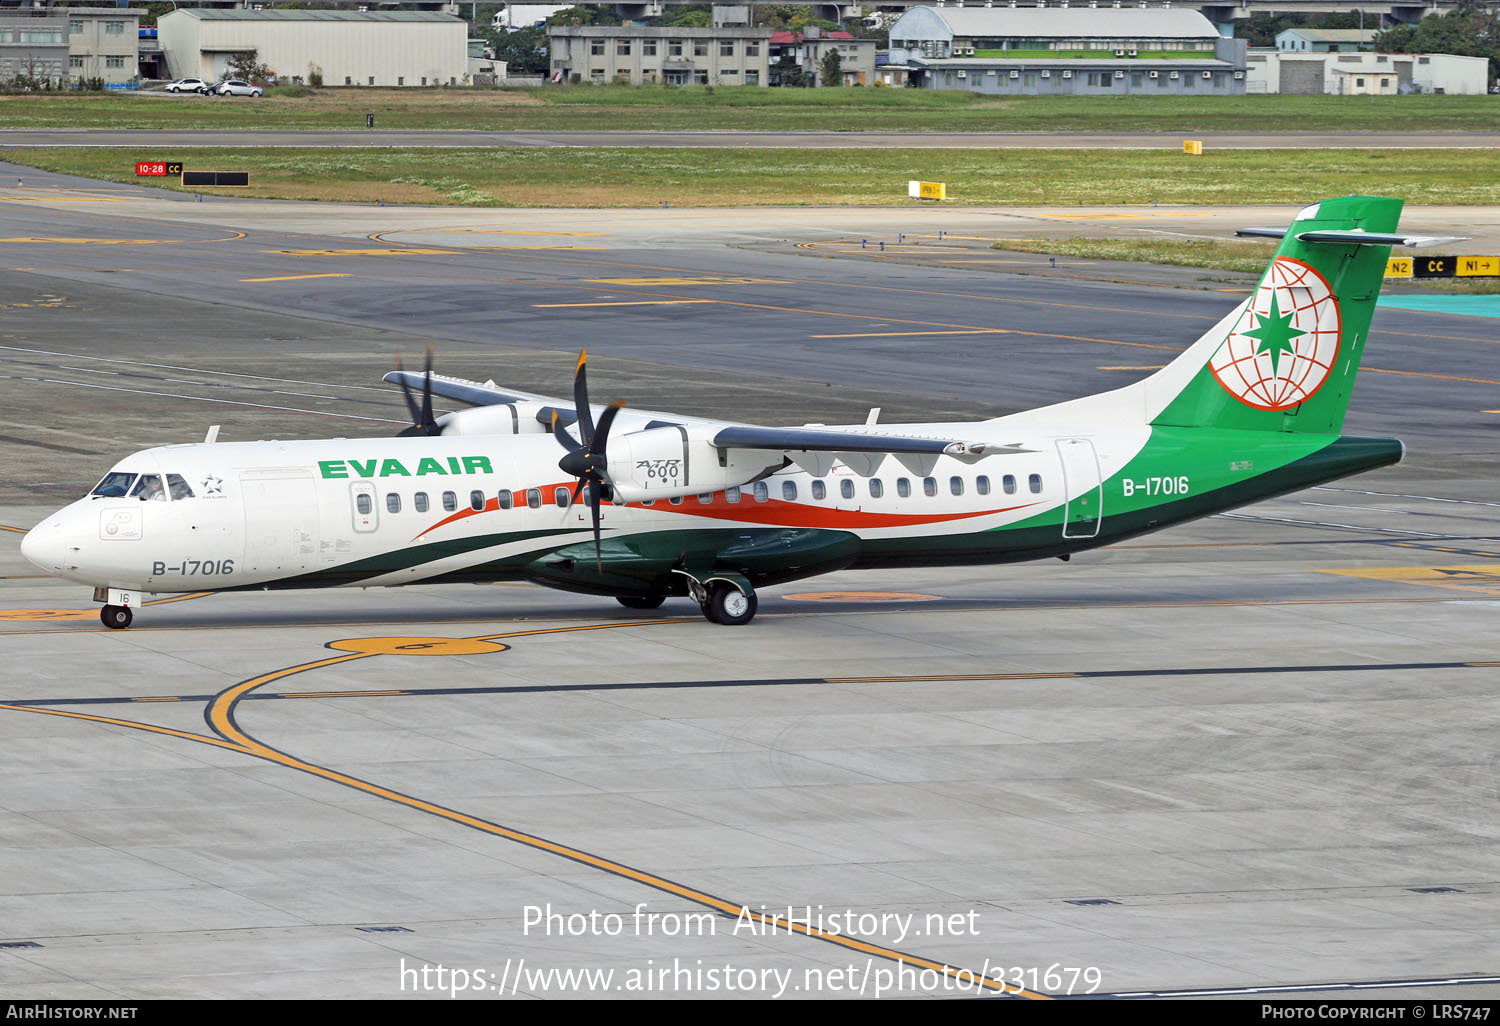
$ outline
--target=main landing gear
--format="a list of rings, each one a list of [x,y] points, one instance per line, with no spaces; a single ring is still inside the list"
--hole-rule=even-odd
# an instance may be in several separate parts
[[[703,579],[679,567],[671,571],[684,577],[688,596],[699,605],[706,619],[714,623],[727,626],[737,626],[749,623],[755,617],[758,607],[758,599],[749,581],[741,575],[733,573],[716,573]],[[616,596],[616,600],[628,609],[652,610],[662,606],[666,595],[644,596]]]
[[[687,587],[690,598],[699,603],[705,617],[711,622],[727,626],[737,626],[749,623],[755,616],[758,606],[758,600],[749,581],[740,575],[728,573],[716,574],[705,581],[680,568],[673,571],[687,578]]]
[[[709,586],[706,600],[702,604],[703,613],[710,621],[728,626],[736,626],[749,623],[755,615],[758,607],[758,597],[752,592],[746,594],[729,581],[713,581]]]

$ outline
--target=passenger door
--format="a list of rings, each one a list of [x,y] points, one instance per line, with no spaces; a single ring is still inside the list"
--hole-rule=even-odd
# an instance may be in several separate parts
[[[1090,440],[1080,438],[1060,439],[1056,443],[1063,471],[1066,500],[1062,532],[1063,538],[1092,538],[1098,535],[1102,513],[1102,481],[1096,450]]]

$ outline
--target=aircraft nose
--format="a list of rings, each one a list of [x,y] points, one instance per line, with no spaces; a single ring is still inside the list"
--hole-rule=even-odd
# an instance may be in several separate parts
[[[20,549],[22,556],[36,566],[51,573],[56,573],[62,569],[66,547],[66,534],[62,518],[52,517],[35,527],[22,538]]]

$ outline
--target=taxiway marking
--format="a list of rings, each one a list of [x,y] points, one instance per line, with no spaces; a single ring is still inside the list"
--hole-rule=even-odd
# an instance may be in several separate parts
[[[238,683],[213,696],[204,714],[213,736],[129,720],[34,706],[0,703],[0,709],[68,718],[130,728],[205,744],[251,756],[295,770],[504,839],[577,862],[698,904],[737,919],[747,918],[765,928],[793,933],[849,950],[927,970],[997,994],[1046,1001],[1051,996],[1015,986],[995,978],[776,915],[751,911],[746,903],[731,901],[698,889],[622,863],[421,799],[299,758],[268,745],[239,728],[234,711],[239,702],[261,686],[295,675],[387,653],[384,639],[351,639],[332,643],[357,650],[269,672]],[[544,628],[459,639],[424,639],[431,641],[491,644],[505,639],[676,623],[668,620],[583,625],[574,627]],[[494,650],[504,650],[505,645],[494,645]]]
[[[664,299],[662,300],[616,301],[607,301],[580,303],[531,304],[535,308],[568,308],[670,305],[710,304],[718,301],[707,299]]]
[[[323,273],[321,274],[314,274],[272,277],[239,279],[243,282],[251,283],[287,281],[323,278],[338,278],[351,276],[347,273]]]

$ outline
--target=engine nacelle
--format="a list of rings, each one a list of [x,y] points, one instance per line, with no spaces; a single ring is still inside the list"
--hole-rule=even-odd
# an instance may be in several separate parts
[[[508,435],[549,433],[550,428],[537,420],[537,413],[546,405],[539,402],[520,402],[516,403],[491,405],[456,411],[436,419],[443,435]]]
[[[666,426],[610,437],[607,444],[608,462],[607,475],[617,499],[628,502],[673,497],[719,490],[748,483],[767,471],[780,466],[784,460],[780,452],[746,449],[722,449],[712,444],[710,435],[695,435],[694,429],[686,426]]]

